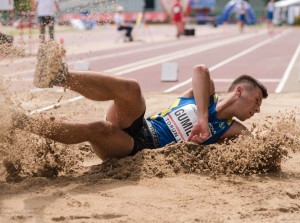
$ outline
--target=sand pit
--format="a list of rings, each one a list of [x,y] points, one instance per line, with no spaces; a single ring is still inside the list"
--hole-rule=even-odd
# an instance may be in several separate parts
[[[252,132],[252,136],[242,136],[232,141],[206,146],[187,143],[170,144],[163,148],[155,150],[145,150],[132,157],[108,160],[104,162],[97,158],[88,143],[68,146],[53,142],[20,130],[12,128],[15,120],[11,108],[17,108],[29,112],[43,105],[51,104],[74,96],[73,92],[61,93],[46,91],[33,93],[20,91],[9,92],[7,87],[10,83],[0,80],[1,105],[0,158],[0,222],[148,222],[299,222],[300,202],[300,169],[300,116],[299,99],[300,94],[272,94],[263,104],[260,114],[254,116],[246,125]],[[103,119],[110,102],[99,103],[87,100],[81,100],[42,113],[45,118],[54,119],[89,121]],[[168,106],[179,95],[148,93],[146,97],[148,110],[146,115],[152,115]]]
[[[299,94],[291,95],[271,95],[261,113],[246,125],[253,130],[254,138],[239,138],[234,141],[208,146],[201,146],[190,143],[172,144],[157,150],[145,150],[132,157],[116,160],[109,160],[102,163],[93,153],[89,145],[84,143],[79,145],[67,146],[37,137],[19,130],[13,132],[1,142],[1,166],[0,198],[1,222],[32,222],[36,221],[51,222],[93,222],[103,220],[111,222],[158,222],[190,222],[263,222],[286,221],[297,222],[300,210],[299,169],[300,160],[299,123],[299,108],[286,106],[287,111],[279,112],[278,100],[286,101],[290,104],[297,104]],[[87,109],[77,109],[71,104],[44,114],[49,117],[58,116],[65,119],[82,120],[98,112],[102,117],[109,103],[97,104],[91,101],[81,101],[76,107]],[[147,94],[148,114],[154,113],[167,105],[176,95]],[[71,118],[67,115],[72,108]]]

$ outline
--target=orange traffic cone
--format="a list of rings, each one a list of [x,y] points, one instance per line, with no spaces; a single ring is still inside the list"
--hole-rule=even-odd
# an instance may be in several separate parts
[[[61,37],[59,42],[60,42],[61,45],[64,45],[64,39],[65,38]]]

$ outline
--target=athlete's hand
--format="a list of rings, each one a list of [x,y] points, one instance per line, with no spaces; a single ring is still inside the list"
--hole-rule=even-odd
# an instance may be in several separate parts
[[[200,144],[202,143],[209,138],[210,134],[210,131],[208,125],[208,121],[206,120],[198,120],[194,125],[191,131],[191,133],[188,139],[188,141],[191,141]]]

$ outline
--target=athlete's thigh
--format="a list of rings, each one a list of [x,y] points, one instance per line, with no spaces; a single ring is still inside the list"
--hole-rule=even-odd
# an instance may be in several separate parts
[[[89,141],[92,145],[93,149],[97,156],[101,158],[103,160],[111,158],[122,158],[128,156],[131,152],[133,148],[134,144],[134,142],[133,138],[122,130],[117,127],[113,125],[111,125],[109,130],[105,135],[101,132],[95,132],[93,138]]]
[[[132,123],[142,115],[143,115],[146,109],[145,99],[144,98],[142,94],[138,95],[136,95],[126,100],[118,101],[113,102],[113,103],[110,107],[107,113],[107,121],[111,122],[114,125],[122,129],[129,127]]]

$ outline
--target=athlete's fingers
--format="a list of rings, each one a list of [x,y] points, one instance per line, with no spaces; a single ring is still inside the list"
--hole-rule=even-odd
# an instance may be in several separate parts
[[[202,137],[201,134],[199,135],[194,135],[191,140],[193,142],[200,144],[204,142],[205,140],[206,139]]]
[[[194,134],[190,134],[187,140],[187,141],[191,141],[194,136]]]

